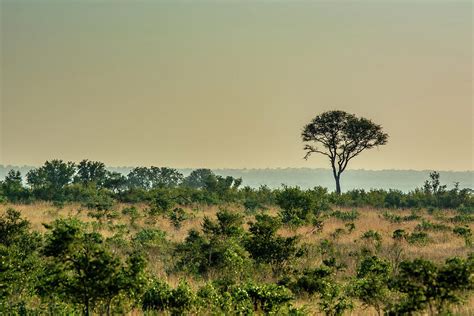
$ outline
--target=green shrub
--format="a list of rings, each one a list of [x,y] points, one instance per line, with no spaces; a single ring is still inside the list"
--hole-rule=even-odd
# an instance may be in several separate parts
[[[466,246],[470,247],[471,245],[472,247],[472,233],[471,229],[467,226],[463,227],[456,227],[453,229],[453,233],[464,238]]]
[[[87,197],[84,202],[83,205],[89,209],[94,210],[101,211],[105,211],[109,210],[113,207],[114,203],[114,200],[104,191],[97,191],[97,193],[93,195]]]
[[[302,255],[301,249],[297,248],[297,237],[281,237],[276,234],[277,230],[281,226],[281,222],[276,218],[263,214],[258,214],[256,217],[256,222],[251,222],[249,230],[251,234],[245,243],[245,247],[253,259],[258,263],[266,263],[271,265],[274,273],[281,273],[293,259]]]
[[[392,238],[398,241],[402,240],[407,238],[407,234],[405,230],[403,229],[396,229],[392,234]]]
[[[277,193],[276,200],[277,205],[281,208],[280,215],[284,224],[288,224],[296,226],[299,226],[308,221],[312,216],[316,215],[321,211],[320,206],[317,202],[314,195],[309,191],[302,190],[298,187],[290,187],[284,186],[282,190]]]
[[[374,256],[363,258],[359,264],[356,277],[352,285],[353,295],[361,301],[365,305],[374,307],[378,314],[381,315],[383,310],[387,304],[390,294],[388,284],[391,272],[391,267],[388,261]]]
[[[182,222],[189,218],[189,216],[183,209],[178,207],[179,208],[175,208],[168,213],[168,217],[173,225],[176,230],[177,228],[177,230],[181,228]]]
[[[132,207],[129,207],[122,209],[122,214],[129,217],[130,219],[130,225],[135,226],[135,224],[136,220],[140,218],[140,214],[138,210],[135,206],[130,206]]]
[[[140,230],[136,235],[132,237],[132,242],[136,244],[137,245],[144,247],[153,247],[162,246],[167,243],[166,234],[166,233],[158,229],[145,228],[145,229]]]
[[[268,284],[258,285],[250,283],[244,285],[243,288],[247,293],[254,307],[254,311],[261,311],[266,314],[271,313],[277,313],[284,306],[289,304],[293,298],[293,295],[290,290],[285,287],[274,284]]]
[[[339,219],[343,221],[350,221],[350,222],[354,221],[358,219],[360,215],[358,211],[354,210],[347,212],[337,210],[331,213],[332,218],[333,217]]]
[[[345,226],[349,233],[352,233],[355,229],[356,228],[355,223],[351,222],[350,223],[346,223]]]
[[[474,215],[468,214],[460,214],[450,218],[451,222],[459,224],[468,224],[474,222]]]
[[[151,284],[145,292],[142,298],[142,309],[146,311],[151,310],[158,310],[163,311],[169,308],[170,304],[170,299],[172,294],[172,290],[169,285],[165,282],[161,280],[153,280]]]
[[[430,241],[429,236],[426,232],[413,232],[407,236],[406,239],[410,244],[421,245],[425,245]]]
[[[344,285],[338,283],[335,279],[334,269],[325,265],[321,266],[321,267],[310,270],[306,270],[301,277],[299,277],[293,286],[295,290],[300,292],[303,291],[312,294],[318,294],[320,301],[319,299],[320,310],[324,312],[327,315],[342,315],[347,310],[352,308],[352,302],[349,297],[347,290]]]
[[[159,311],[169,311],[173,315],[182,315],[187,313],[196,308],[195,304],[196,302],[196,298],[195,294],[187,283],[186,281],[181,280],[178,286],[174,290],[165,282],[161,280],[154,280],[151,285],[144,294],[142,298],[142,309],[146,311],[154,310]]]
[[[442,224],[433,223],[429,221],[423,219],[422,222],[415,227],[415,231],[448,231],[452,229],[449,226]]]
[[[447,259],[445,265],[438,267],[430,261],[420,259],[416,259],[412,261],[405,261],[400,264],[399,271],[392,282],[392,288],[404,294],[401,298],[401,300],[392,306],[391,314],[411,314],[429,309],[431,314],[448,314],[449,304],[458,303],[462,301],[463,296],[467,295],[467,291],[472,290],[474,285],[472,277],[474,270],[473,258],[465,260],[458,258]]]
[[[365,232],[364,232],[360,239],[362,239],[374,245],[376,249],[379,249],[382,243],[382,238],[379,232],[373,230],[369,230]]]

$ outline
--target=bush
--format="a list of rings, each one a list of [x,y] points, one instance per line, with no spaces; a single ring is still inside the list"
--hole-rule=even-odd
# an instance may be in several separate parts
[[[302,255],[301,251],[297,246],[297,237],[286,237],[277,236],[276,233],[281,224],[278,219],[264,214],[258,214],[256,217],[256,222],[250,223],[250,237],[246,240],[245,247],[253,259],[255,259],[257,263],[266,263],[271,265],[274,273],[282,272],[292,259]]]
[[[168,217],[175,228],[175,229],[179,230],[181,227],[182,222],[187,219],[188,219],[189,216],[188,215],[182,208],[175,208],[169,212]]]
[[[390,264],[386,261],[375,256],[363,258],[358,267],[356,278],[354,281],[352,290],[355,297],[362,301],[365,305],[374,307],[379,316],[387,303],[390,293],[388,286],[388,282],[390,278],[391,268]]]
[[[172,291],[169,285],[165,282],[161,280],[153,280],[151,284],[145,292],[142,298],[142,309],[145,311],[154,310],[158,310],[163,311],[169,308],[170,304],[169,302],[172,294]]]
[[[392,235],[392,238],[398,241],[400,241],[407,238],[407,234],[405,230],[403,229],[398,229],[394,231]]]
[[[318,214],[321,210],[321,205],[316,201],[315,196],[309,191],[304,191],[297,187],[290,187],[284,186],[282,190],[277,193],[276,200],[277,205],[281,208],[280,215],[282,219],[283,223],[292,225],[299,226],[308,221],[312,217]]]
[[[243,290],[247,293],[253,305],[254,311],[258,312],[259,311],[266,313],[264,314],[273,313],[277,313],[282,307],[287,306],[292,299],[293,299],[293,295],[290,290],[283,286],[272,284],[256,285],[251,283],[243,285]]]
[[[153,247],[162,246],[164,245],[168,242],[166,238],[166,233],[158,229],[141,229],[136,235],[132,237],[132,242],[133,242],[137,245],[143,247]]]
[[[464,238],[466,246],[468,247],[472,246],[472,233],[471,229],[467,226],[463,227],[456,227],[453,229],[453,233]]]
[[[369,230],[365,232],[364,232],[360,239],[362,239],[366,240],[368,242],[373,243],[376,249],[379,249],[381,245],[382,241],[382,238],[379,232],[373,230]]]
[[[459,214],[450,219],[451,221],[451,222],[459,224],[468,224],[474,222],[474,215],[466,214]]]
[[[332,218],[333,217],[339,219],[343,221],[347,221],[351,222],[356,220],[358,219],[360,215],[358,211],[354,210],[347,212],[337,210],[331,213]]]
[[[293,286],[295,290],[300,292],[303,291],[312,294],[318,293],[320,299],[319,303],[321,312],[322,311],[327,315],[341,315],[348,309],[352,309],[352,303],[344,286],[336,282],[335,277],[335,271],[333,268],[323,264],[322,266],[311,270],[306,270]]]
[[[433,223],[429,221],[425,220],[421,220],[423,221],[415,227],[415,231],[448,231],[452,229],[449,226],[442,224]]]
[[[431,314],[436,313],[442,314],[447,311],[449,304],[461,302],[463,293],[473,289],[472,273],[474,272],[474,262],[472,258],[465,260],[458,258],[447,259],[445,265],[438,267],[430,261],[420,259],[416,259],[412,261],[405,261],[400,264],[399,273],[392,282],[392,288],[406,295],[401,300],[392,307],[392,313],[399,314],[411,314],[415,312],[421,312],[429,308]]]
[[[140,218],[140,214],[135,206],[131,206],[131,207],[124,208],[122,211],[122,214],[126,216],[129,216],[130,220],[130,224],[131,226],[135,226],[135,224],[136,220]]]
[[[425,232],[413,232],[405,238],[411,244],[421,245],[425,245],[430,241],[429,239],[429,235]]]

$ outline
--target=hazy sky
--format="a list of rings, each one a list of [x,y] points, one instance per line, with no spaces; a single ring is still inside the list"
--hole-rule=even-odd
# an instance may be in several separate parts
[[[52,157],[75,161],[85,158],[103,161],[109,165],[151,165],[181,167],[329,167],[325,156],[314,156],[305,162],[300,135],[302,127],[316,115],[326,110],[340,109],[369,118],[382,125],[391,138],[386,146],[363,153],[352,161],[348,168],[398,169],[473,170],[472,23],[473,8],[470,1],[204,1],[41,1],[1,0],[1,127],[0,164],[39,164]]]

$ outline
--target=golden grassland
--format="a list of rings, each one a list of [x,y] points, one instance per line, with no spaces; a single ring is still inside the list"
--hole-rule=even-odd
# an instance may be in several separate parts
[[[283,228],[278,232],[283,236],[299,236],[300,243],[315,248],[321,240],[326,239],[333,241],[341,255],[346,259],[347,269],[347,275],[354,274],[356,267],[356,259],[350,259],[350,253],[369,245],[361,237],[364,232],[371,230],[379,232],[382,237],[382,247],[378,250],[380,255],[392,261],[407,259],[422,258],[438,262],[442,262],[447,258],[456,256],[465,257],[473,250],[467,246],[462,238],[453,234],[451,230],[429,232],[430,242],[425,245],[410,244],[404,241],[396,243],[391,236],[396,229],[403,229],[407,232],[412,232],[422,220],[404,221],[397,223],[393,223],[387,220],[382,216],[385,211],[402,216],[410,215],[414,210],[392,210],[368,208],[356,208],[360,215],[354,222],[356,228],[350,233],[345,226],[346,222],[333,217],[325,218],[322,230],[318,231],[313,227],[309,225],[296,228]],[[163,216],[157,216],[150,221],[150,217],[146,215],[147,204],[134,204],[141,216],[132,226],[128,217],[121,214],[122,209],[132,206],[127,204],[117,204],[114,209],[121,216],[111,221],[115,224],[126,224],[131,236],[144,227],[158,228],[166,233],[169,240],[173,242],[183,242],[190,228],[200,230],[204,217],[214,218],[218,210],[224,208],[245,214],[241,205],[231,205],[182,207],[191,216],[184,221],[180,229],[176,229],[170,221]],[[50,203],[40,202],[32,204],[6,204],[0,205],[0,214],[5,212],[9,207],[21,212],[22,216],[30,221],[33,230],[45,232],[43,224],[51,222],[58,218],[75,217],[85,222],[92,222],[96,220],[88,216],[88,210],[79,204],[71,203],[59,208]],[[184,275],[177,274],[167,275],[164,264],[157,254],[149,253],[149,270],[156,275],[168,281],[172,286],[177,285],[179,281]],[[417,214],[424,219],[434,223],[441,223],[452,228],[456,225],[449,222],[449,218],[455,216],[456,212],[452,210],[443,210],[430,215],[426,210],[417,210]],[[470,297],[464,304],[454,307],[453,311],[455,315],[474,315],[474,297]],[[318,315],[317,300],[311,297],[301,298],[296,301],[296,306],[306,306],[306,310],[311,314]],[[313,267],[321,264],[321,256],[310,250],[305,259],[299,263],[300,267]],[[375,310],[363,308],[357,304],[349,315],[376,315]],[[186,276],[191,286],[196,288],[202,285],[205,281],[192,279]],[[109,237],[115,234],[104,224],[100,231],[104,236]],[[270,274],[257,277],[261,281],[275,281]],[[248,222],[253,220],[253,215],[245,215],[244,222],[244,228],[248,228]],[[278,212],[278,208],[271,208],[264,211],[275,216]],[[345,231],[337,236],[332,234],[339,228]],[[343,211],[350,211],[354,208],[334,208]],[[474,230],[474,225],[470,224],[470,228]],[[137,314],[136,310],[131,314]]]

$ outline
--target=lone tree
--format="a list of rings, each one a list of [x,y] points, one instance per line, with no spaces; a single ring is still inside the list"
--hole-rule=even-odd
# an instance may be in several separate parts
[[[387,143],[388,135],[382,131],[382,127],[365,118],[359,118],[354,115],[341,111],[328,111],[317,116],[308,124],[304,128],[301,135],[303,140],[306,144],[304,148],[306,152],[305,159],[308,159],[312,153],[317,153],[325,155],[329,158],[336,183],[336,193],[341,194],[340,181],[340,177],[342,173],[346,168],[349,161],[358,155],[363,151]],[[316,147],[318,143],[321,147]]]

